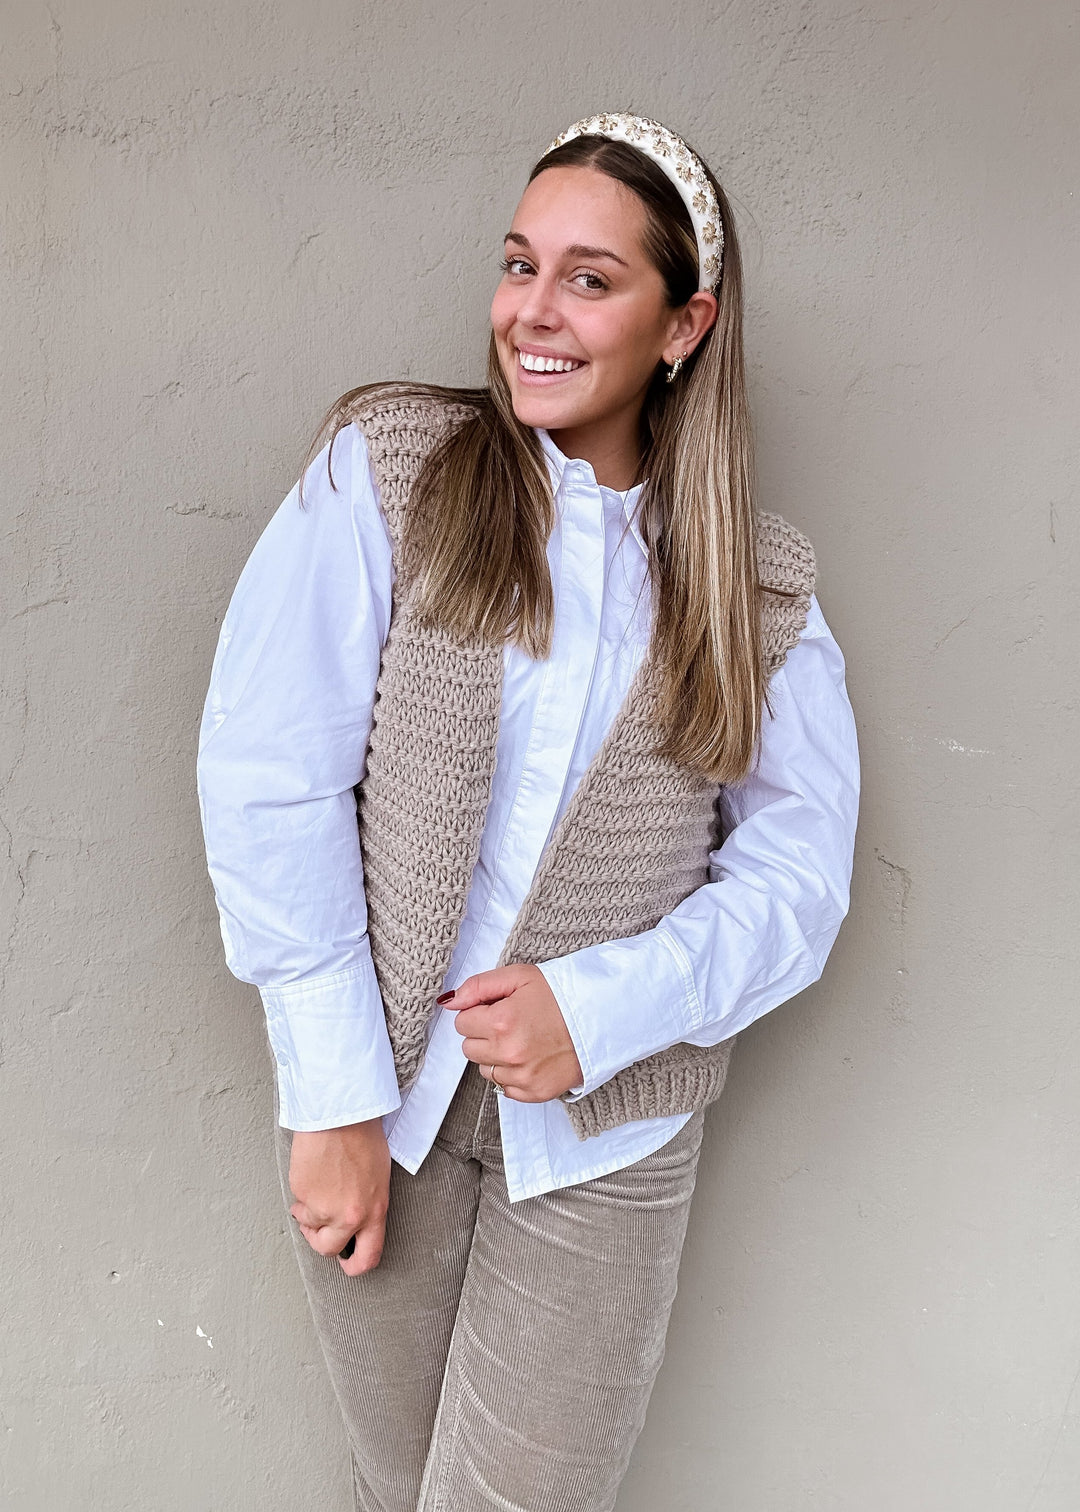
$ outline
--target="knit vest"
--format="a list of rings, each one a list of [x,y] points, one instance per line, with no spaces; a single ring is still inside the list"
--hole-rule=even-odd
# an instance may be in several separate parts
[[[495,767],[503,671],[503,646],[459,639],[417,622],[399,576],[380,665],[366,768],[356,791],[371,950],[402,1092],[414,1081],[423,1058],[429,1026],[456,943],[480,846]],[[708,878],[708,852],[720,843],[719,784],[652,752],[654,695],[646,655],[611,725],[554,829],[496,965],[540,962],[595,944],[649,930]],[[561,1098],[577,1136],[582,1140],[630,1120],[692,1112],[714,1101],[722,1091],[735,1035],[709,1048],[682,1042],[638,1060],[580,1099]],[[397,560],[412,486],[430,448],[469,411],[436,399],[369,399],[354,415],[365,437]],[[760,582],[796,593],[793,600],[761,595],[764,654],[768,675],[780,666],[805,625],[815,574],[814,551],[805,537],[776,514],[758,514],[756,540]]]

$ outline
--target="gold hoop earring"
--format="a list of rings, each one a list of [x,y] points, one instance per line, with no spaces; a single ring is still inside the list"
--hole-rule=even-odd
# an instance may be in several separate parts
[[[666,376],[666,381],[670,383],[674,382],[683,365],[684,360],[687,354],[685,352],[676,357]]]

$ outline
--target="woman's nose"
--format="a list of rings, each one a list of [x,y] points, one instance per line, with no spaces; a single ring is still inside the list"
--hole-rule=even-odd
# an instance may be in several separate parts
[[[524,324],[534,327],[553,328],[559,324],[559,315],[554,286],[550,281],[537,277],[530,281],[518,309],[519,320]]]

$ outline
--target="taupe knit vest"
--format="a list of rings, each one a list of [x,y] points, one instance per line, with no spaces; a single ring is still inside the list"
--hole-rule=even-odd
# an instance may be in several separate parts
[[[399,578],[381,662],[365,775],[356,789],[371,948],[400,1084],[406,1090],[420,1069],[430,1020],[456,943],[481,840],[495,765],[504,653],[501,645],[467,644],[416,622]],[[646,931],[708,878],[708,852],[719,843],[718,785],[651,753],[650,694],[646,656],[606,736],[555,828],[497,963],[539,962],[597,943]],[[632,1064],[578,1101],[562,1101],[581,1140],[630,1120],[692,1112],[721,1095],[734,1036],[710,1048],[680,1043]],[[428,449],[468,411],[429,399],[383,399],[358,410],[397,559],[410,491]],[[806,538],[776,514],[758,514],[757,551],[762,583],[797,592],[791,601],[763,594],[764,651],[769,674],[780,666],[804,627],[815,576],[814,552]]]

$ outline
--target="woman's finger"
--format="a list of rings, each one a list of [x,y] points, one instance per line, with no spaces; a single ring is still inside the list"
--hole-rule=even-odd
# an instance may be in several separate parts
[[[498,1026],[505,1026],[508,1015],[495,1005],[483,1003],[469,1008],[463,1008],[455,1010],[455,1029],[463,1037],[485,1040],[491,1040],[497,1037],[499,1030]]]
[[[461,1044],[464,1055],[469,1059],[477,1062],[498,1060],[497,1048],[494,1042],[488,1038],[474,1035],[470,1035],[462,1038]]]
[[[499,1063],[497,1058],[486,1057],[478,1063],[481,1074],[485,1080],[495,1083],[503,1095],[514,1100],[529,1101],[528,1097],[515,1079],[516,1073],[515,1069],[503,1063]]]
[[[384,1246],[385,1232],[385,1214],[381,1217],[374,1217],[352,1237],[353,1248],[348,1256],[338,1254],[338,1262],[345,1273],[352,1276],[357,1276],[375,1268],[380,1262]]]
[[[440,1004],[458,1010],[496,1001],[511,994],[527,979],[527,969],[516,962],[508,965],[479,972],[465,979],[458,987],[440,995],[436,1001]]]
[[[298,1199],[293,1202],[290,1208],[290,1215],[295,1219],[302,1230],[309,1230],[315,1233],[326,1219],[312,1212],[307,1204]]]
[[[294,1203],[290,1211],[306,1241],[315,1252],[328,1256],[338,1256],[349,1243],[355,1243],[355,1236],[345,1224],[329,1219],[319,1219],[313,1215],[307,1205],[298,1201]]]

